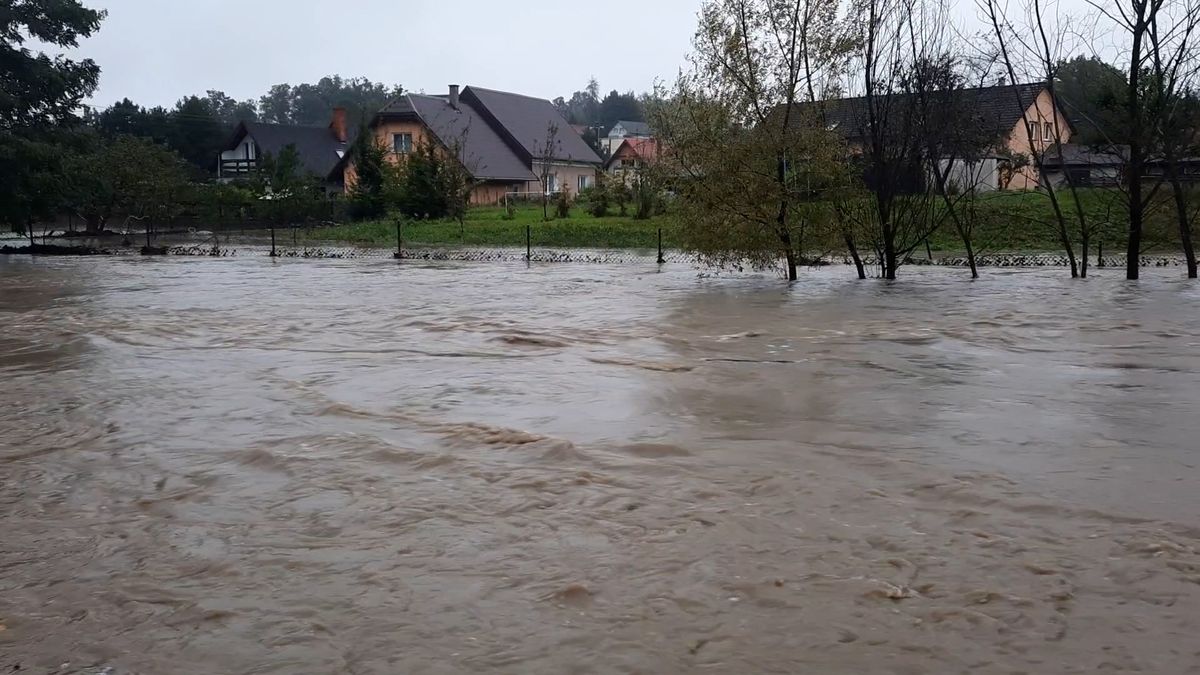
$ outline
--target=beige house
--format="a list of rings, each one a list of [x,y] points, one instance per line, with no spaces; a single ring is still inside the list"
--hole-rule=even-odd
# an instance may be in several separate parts
[[[460,88],[453,84],[446,95],[407,94],[393,101],[378,112],[366,130],[389,150],[389,161],[400,162],[424,143],[456,157],[472,176],[476,184],[471,195],[471,202],[478,205],[499,203],[508,195],[541,195],[544,191],[554,194],[564,191],[573,194],[593,184],[603,162],[547,100],[475,87]],[[352,159],[346,156],[339,168],[348,189],[355,181]]]
[[[974,113],[962,123],[979,124],[997,139],[995,151],[972,163],[943,161],[943,166],[949,166],[951,182],[960,186],[971,186],[977,190],[1022,190],[1035,189],[1042,185],[1043,177],[1039,176],[1033,157],[1035,152],[1049,157],[1056,139],[1065,144],[1069,142],[1072,129],[1060,106],[1056,105],[1049,91],[1042,84],[1019,84],[974,88],[961,91]],[[851,147],[862,147],[866,137],[867,106],[865,97],[825,100],[822,105],[828,127],[841,133]],[[1014,156],[1023,156],[1029,159],[1028,163],[1014,162]]]

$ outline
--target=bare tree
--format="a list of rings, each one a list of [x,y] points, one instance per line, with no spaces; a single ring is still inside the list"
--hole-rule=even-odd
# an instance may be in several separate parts
[[[1058,61],[1054,56],[1056,42],[1052,40],[1051,35],[1060,40],[1066,31],[1048,32],[1041,0],[1030,0],[1031,4],[1025,8],[1030,23],[1016,30],[1008,18],[1009,7],[1006,0],[979,0],[979,6],[991,29],[998,55],[1000,65],[1012,87],[1014,100],[1019,110],[1026,111],[1036,103],[1036,99],[1027,98],[1019,86],[1027,70],[1033,70],[1035,80],[1044,83],[1050,95],[1052,114],[1052,137],[1050,146],[1057,155],[1061,169],[1064,157],[1061,139],[1062,130],[1058,124],[1059,106],[1055,90],[1055,72]],[[1080,277],[1080,268],[1060,194],[1053,182],[1047,179],[1047,148],[1038,140],[1044,125],[1040,117],[1035,117],[1035,121],[1027,122],[1024,129],[1032,167],[1036,171],[1038,184],[1043,189],[1052,208],[1054,231],[1068,259],[1072,277]],[[1064,170],[1075,203],[1079,229],[1085,235],[1089,231],[1072,177]],[[1025,35],[1036,35],[1033,41],[1026,40]],[[1086,251],[1085,247],[1084,275],[1086,275]],[[1037,65],[1027,67],[1029,60]]]
[[[557,123],[550,122],[547,126],[545,135],[543,139],[534,143],[534,162],[542,193],[543,221],[549,221],[549,196],[552,190],[552,181],[555,175],[553,171],[556,157],[560,154],[562,145],[558,138],[559,130]]]
[[[1162,181],[1151,181],[1150,169],[1159,128],[1155,121],[1154,105],[1160,102],[1161,87],[1154,85],[1153,42],[1152,34],[1158,31],[1160,23],[1171,19],[1168,9],[1178,5],[1176,0],[1135,0],[1108,0],[1102,3],[1095,0],[1087,1],[1108,23],[1107,28],[1122,39],[1122,57],[1127,66],[1126,87],[1123,104],[1126,129],[1122,130],[1128,147],[1124,169],[1124,182],[1129,218],[1126,257],[1126,277],[1131,280],[1139,277],[1144,226]],[[1167,33],[1160,33],[1160,56],[1164,55],[1162,46],[1168,44]]]
[[[1188,278],[1197,278],[1197,263],[1191,229],[1193,214],[1189,203],[1191,195],[1184,185],[1182,160],[1195,152],[1200,108],[1195,89],[1200,60],[1196,47],[1195,33],[1200,20],[1200,4],[1195,0],[1176,0],[1151,15],[1147,34],[1152,76],[1148,84],[1150,104],[1149,118],[1153,120],[1154,135],[1157,140],[1166,179],[1170,185],[1181,245],[1185,256]]]
[[[948,212],[934,207],[938,197],[926,174],[932,165],[939,163],[949,148],[927,138],[942,131],[931,127],[942,106],[958,106],[962,86],[944,62],[945,28],[948,22],[946,5],[918,0],[862,0],[856,18],[859,29],[859,58],[862,74],[863,102],[856,135],[862,138],[863,181],[871,208],[857,211],[863,215],[861,229],[869,233],[883,279],[895,279],[899,266],[941,226]]]

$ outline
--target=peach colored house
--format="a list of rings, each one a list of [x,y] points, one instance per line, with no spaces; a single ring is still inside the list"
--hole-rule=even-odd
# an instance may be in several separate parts
[[[550,193],[565,191],[573,194],[593,183],[602,161],[547,100],[475,87],[460,88],[453,84],[446,95],[407,94],[396,99],[379,111],[369,124],[366,133],[372,133],[389,151],[389,162],[403,162],[405,157],[423,144],[428,144],[456,157],[474,178],[476,185],[471,194],[471,202],[478,205],[499,203],[508,194],[542,194],[543,188]],[[352,159],[347,156],[339,166],[346,188],[351,190],[355,179]]]
[[[1017,85],[1000,85],[962,90],[962,95],[967,98],[974,113],[965,123],[983,125],[985,131],[996,138],[996,146],[980,160],[969,164],[957,161],[951,169],[951,180],[961,185],[970,185],[980,190],[1025,190],[1038,188],[1043,181],[1033,160],[1033,152],[1048,155],[1056,139],[1065,144],[1069,142],[1072,129],[1060,106],[1056,105],[1049,91],[1041,84],[1021,84]],[[830,128],[843,134],[851,148],[861,147],[866,135],[867,104],[864,97],[829,100],[822,102],[825,118]],[[1029,160],[1024,166],[1013,162],[1014,156],[1023,156]]]

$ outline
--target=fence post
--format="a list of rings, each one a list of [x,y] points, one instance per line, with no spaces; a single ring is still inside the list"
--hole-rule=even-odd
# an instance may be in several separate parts
[[[275,226],[272,221],[270,228],[271,236],[271,250],[270,257],[277,257],[276,244],[276,235]]]
[[[527,251],[526,258],[527,262],[531,261],[531,225],[527,224],[526,231],[526,235]]]
[[[660,264],[666,263],[663,255],[662,236],[662,230],[661,226],[658,230],[658,250],[657,263]]]
[[[397,216],[396,221],[397,250],[393,257],[399,261],[403,256],[402,224],[402,219]]]
[[[1102,268],[1106,265],[1105,264],[1103,258],[1103,244],[1102,239],[1097,241],[1097,267]]]

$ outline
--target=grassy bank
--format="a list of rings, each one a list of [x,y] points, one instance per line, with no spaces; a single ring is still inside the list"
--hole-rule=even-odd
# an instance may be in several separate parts
[[[654,249],[661,229],[665,248],[681,248],[678,224],[672,216],[658,216],[642,221],[629,216],[594,217],[576,207],[568,218],[544,221],[541,207],[524,206],[509,220],[501,208],[473,208],[462,225],[455,221],[410,221],[403,224],[403,238],[407,246],[525,247],[528,226],[534,247]],[[1001,251],[1060,250],[1054,211],[1044,192],[999,192],[981,196],[977,202],[978,222],[974,236],[974,246],[979,252]],[[1090,253],[1095,254],[1097,245],[1112,253],[1123,252],[1127,225],[1120,194],[1111,190],[1093,189],[1080,191],[1080,204],[1089,223],[1094,224]],[[311,229],[304,235],[307,239],[389,247],[396,246],[396,224],[390,219]],[[1149,216],[1145,234],[1146,250],[1172,251],[1178,249],[1178,236],[1170,209],[1159,207]],[[929,238],[931,251],[945,253],[963,251],[963,243],[949,221]],[[841,241],[836,232],[820,236],[810,232],[806,237],[809,249],[841,250]],[[1075,201],[1065,192],[1059,197],[1074,244],[1078,248]]]
[[[575,208],[570,217],[545,222],[540,208],[525,207],[517,210],[514,219],[506,219],[502,208],[481,208],[471,210],[462,225],[455,221],[408,221],[403,224],[403,238],[406,245],[452,245],[506,247],[523,247],[526,243],[526,228],[529,228],[533,245],[545,247],[578,248],[655,248],[658,243],[658,232],[661,227],[664,247],[678,247],[670,219],[662,216],[644,220],[618,216],[595,217]],[[382,220],[357,223],[312,230],[309,238],[384,246],[395,246],[397,237],[395,220]]]

